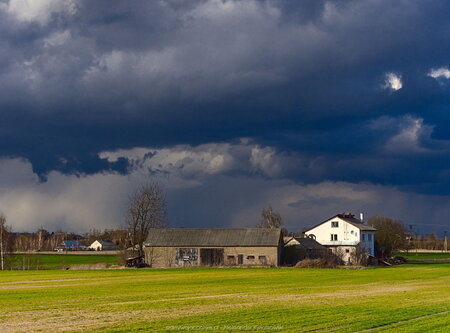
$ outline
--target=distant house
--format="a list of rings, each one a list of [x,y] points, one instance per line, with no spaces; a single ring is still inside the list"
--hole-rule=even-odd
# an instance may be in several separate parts
[[[333,252],[342,254],[344,262],[351,262],[351,257],[358,247],[363,251],[370,255],[374,256],[374,236],[376,229],[373,227],[366,224],[361,220],[356,218],[352,213],[344,213],[342,214],[338,214],[324,221],[309,229],[305,230],[305,235],[313,238],[322,245],[332,249]]]
[[[116,250],[117,250],[117,246],[111,241],[100,240],[96,240],[89,246],[89,250],[101,251]]]
[[[165,229],[152,229],[144,245],[145,262],[152,267],[209,266],[277,266],[281,264],[281,253],[283,245],[283,241],[280,229],[251,228],[205,229],[169,228]]]
[[[294,237],[284,237],[283,262],[283,264],[290,265],[295,265],[299,261],[305,259],[313,259],[320,258],[324,256],[329,252],[328,248],[322,245],[312,238],[308,237]]]
[[[79,251],[86,250],[86,247],[77,240],[66,240],[61,243],[61,244],[57,246],[54,250],[58,252],[67,251]]]

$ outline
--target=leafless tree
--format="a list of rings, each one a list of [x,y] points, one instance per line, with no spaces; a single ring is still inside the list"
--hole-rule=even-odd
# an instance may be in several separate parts
[[[131,244],[133,247],[138,246],[139,255],[143,256],[143,245],[149,233],[152,228],[161,228],[167,226],[167,215],[165,193],[159,184],[153,182],[149,182],[140,186],[136,192],[130,196],[126,222],[130,238]]]
[[[277,212],[273,210],[271,206],[264,208],[261,212],[261,220],[256,225],[257,228],[271,228],[269,229],[277,228],[281,228],[282,223],[282,219],[280,214]]]
[[[404,228],[403,223],[388,217],[379,216],[375,216],[368,219],[368,224],[371,225],[377,229],[375,233],[375,246],[379,256],[384,257],[389,257],[393,251],[407,249],[407,237]]]
[[[7,256],[11,249],[11,228],[7,227],[6,222],[6,218],[4,214],[0,212],[0,266],[1,270],[2,270],[6,269],[8,256]]]
[[[5,235],[4,229],[5,227],[6,219],[3,213],[0,213],[0,256],[1,266],[1,270],[4,270],[4,233]]]

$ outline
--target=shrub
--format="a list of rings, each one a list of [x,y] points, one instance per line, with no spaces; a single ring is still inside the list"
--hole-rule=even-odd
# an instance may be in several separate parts
[[[331,253],[327,253],[324,257],[316,259],[305,259],[298,262],[295,266],[297,268],[333,268],[343,264],[342,259],[341,259],[337,256]]]

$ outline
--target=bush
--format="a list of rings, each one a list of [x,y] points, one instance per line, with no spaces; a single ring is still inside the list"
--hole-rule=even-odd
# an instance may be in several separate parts
[[[328,254],[321,258],[315,259],[305,259],[298,262],[295,266],[297,268],[334,268],[338,266],[343,264],[343,261],[337,256],[331,253],[328,253]]]

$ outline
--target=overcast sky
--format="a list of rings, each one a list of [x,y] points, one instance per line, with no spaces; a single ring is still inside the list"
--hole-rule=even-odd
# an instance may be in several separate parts
[[[293,231],[310,226],[342,211],[363,212],[367,218],[376,214],[398,218],[418,232],[450,230],[450,3],[446,1],[339,0],[333,1],[309,0],[160,0],[156,1],[71,0],[0,0],[0,207],[15,230],[62,229],[84,231],[90,228],[118,227],[123,222],[128,194],[147,178],[160,182],[167,190],[170,225],[177,227],[252,227],[258,220],[261,209],[269,204],[283,216],[287,227]]]

